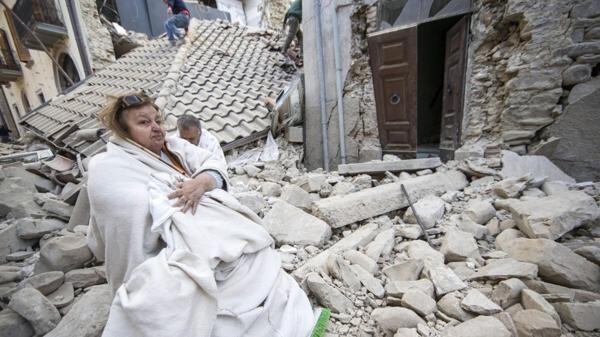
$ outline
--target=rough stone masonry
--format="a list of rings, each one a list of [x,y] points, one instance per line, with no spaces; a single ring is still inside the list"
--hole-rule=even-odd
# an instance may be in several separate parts
[[[600,55],[600,3],[592,0],[560,0],[538,1],[516,0],[479,0],[474,2],[475,11],[471,23],[472,42],[470,43],[465,102],[466,114],[463,143],[470,144],[479,143],[483,149],[502,144],[521,154],[529,153],[547,155],[561,168],[578,180],[598,180],[600,158],[598,152],[594,150],[592,144],[598,144],[600,137],[596,131],[600,123],[595,110],[597,103],[592,99],[597,96]]]

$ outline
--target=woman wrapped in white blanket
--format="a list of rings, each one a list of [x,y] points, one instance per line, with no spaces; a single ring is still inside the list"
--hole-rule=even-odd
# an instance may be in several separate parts
[[[91,218],[88,235],[88,244],[98,259],[105,262],[108,281],[114,295],[108,322],[102,336],[163,336],[210,337],[261,336],[308,337],[315,323],[315,316],[306,295],[292,278],[281,269],[279,256],[273,248],[273,241],[260,224],[260,219],[225,191],[229,183],[226,170],[221,161],[213,159],[211,154],[179,138],[166,138],[161,116],[152,99],[141,93],[119,97],[98,116],[113,133],[106,152],[93,156],[89,169],[88,190],[91,208]]]

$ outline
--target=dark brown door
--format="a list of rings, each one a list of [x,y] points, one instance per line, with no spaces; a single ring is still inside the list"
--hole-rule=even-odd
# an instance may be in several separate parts
[[[463,104],[465,69],[467,44],[468,22],[468,16],[463,16],[446,34],[444,84],[442,118],[440,140],[440,156],[443,161],[453,159],[455,150],[460,146],[460,140]]]
[[[413,26],[405,29],[374,34],[368,38],[370,61],[373,77],[374,90],[378,120],[379,135],[383,152],[411,158],[415,157],[416,153],[417,133],[416,121],[417,111],[417,27]]]

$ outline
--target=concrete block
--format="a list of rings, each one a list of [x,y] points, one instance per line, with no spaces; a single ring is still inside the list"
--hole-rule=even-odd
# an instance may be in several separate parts
[[[367,174],[372,174],[383,173],[387,171],[393,172],[408,171],[418,171],[426,169],[433,169],[442,165],[441,160],[437,157],[432,158],[414,159],[395,161],[375,161],[360,163],[344,164],[338,165],[338,172],[345,175],[360,174],[366,173]]]
[[[304,141],[303,132],[303,128],[301,127],[289,126],[291,127],[287,127],[285,132],[286,138],[288,142],[295,143],[303,143]]]
[[[555,307],[559,314],[563,322],[579,330],[590,331],[600,329],[600,320],[597,318],[600,317],[600,304],[599,300],[594,302],[584,303],[556,303]]]
[[[569,183],[574,183],[575,179],[567,175],[547,158],[543,156],[535,156],[531,155],[527,156],[520,156],[513,152],[509,151],[502,151],[502,163],[503,167],[501,173],[504,178],[519,178],[529,174],[536,180],[546,177],[548,181],[563,181]]]
[[[506,200],[498,201],[496,205],[511,212],[513,219],[521,231],[531,238],[544,238],[555,240],[576,228],[589,224],[594,224],[600,217],[600,209],[593,198],[585,193],[580,191],[568,191],[541,198],[535,198],[527,200],[510,199]]]
[[[60,195],[60,199],[70,205],[75,205],[82,187],[83,187],[83,183],[75,184],[71,183],[67,183],[63,188]]]
[[[63,219],[69,219],[71,215],[73,210],[73,206],[59,200],[49,199],[43,204],[42,209],[50,213],[51,214]]]
[[[340,253],[349,250],[353,250],[360,246],[364,246],[373,240],[379,231],[379,223],[370,223],[363,226],[339,241],[328,249],[313,257],[306,262],[292,274],[299,281],[304,280],[309,273],[313,271],[321,271],[325,272],[326,264],[329,257],[332,254]]]
[[[3,168],[4,173],[6,177],[18,177],[29,183],[33,184],[38,191],[43,193],[47,192],[51,192],[55,189],[55,184],[50,180],[28,171],[25,168],[17,166],[10,167]]]
[[[313,214],[330,224],[333,229],[409,206],[408,202],[401,190],[400,184],[404,184],[413,202],[429,194],[439,195],[452,190],[460,190],[468,185],[467,179],[461,172],[455,171],[442,172],[425,176],[408,179],[401,182],[383,185],[342,196],[335,196],[315,202],[313,206]]]
[[[263,220],[263,225],[267,230],[275,239],[279,244],[311,245],[319,247],[324,245],[331,235],[331,228],[323,221],[281,200],[275,203],[270,211],[265,216]]]

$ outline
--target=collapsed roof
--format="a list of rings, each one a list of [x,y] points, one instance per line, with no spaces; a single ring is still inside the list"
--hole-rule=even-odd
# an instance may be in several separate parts
[[[74,89],[49,101],[23,118],[21,124],[27,129],[73,155],[91,156],[103,148],[109,137],[110,132],[99,132],[95,136],[77,131],[101,127],[95,116],[104,107],[108,97],[141,90],[156,98],[157,104],[167,116],[167,125],[173,127],[177,117],[184,114],[193,114],[201,120],[204,128],[212,132],[223,145],[263,132],[270,127],[270,113],[264,104],[264,99],[277,97],[280,92],[286,89],[297,75],[290,73],[284,56],[270,48],[269,33],[226,22],[198,20],[193,19],[185,43],[179,47],[170,47],[166,38],[153,40],[127,54],[108,67],[88,78]]]

